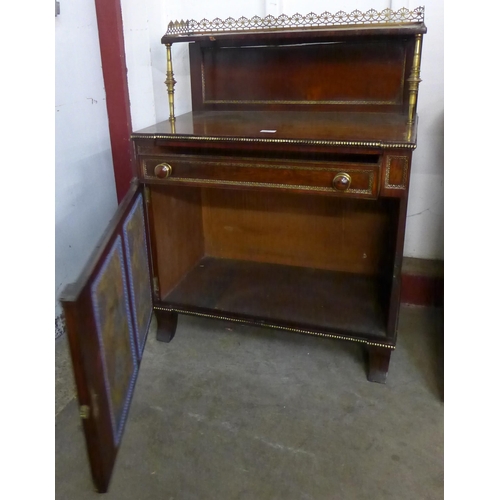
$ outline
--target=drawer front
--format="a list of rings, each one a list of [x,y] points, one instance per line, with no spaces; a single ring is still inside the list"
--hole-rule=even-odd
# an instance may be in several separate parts
[[[377,198],[379,189],[379,164],[373,164],[299,161],[253,159],[245,158],[239,159],[219,157],[205,157],[185,155],[166,155],[151,157],[141,157],[140,162],[142,180],[158,183],[222,187],[238,187],[282,189],[297,191],[307,191],[365,198]]]

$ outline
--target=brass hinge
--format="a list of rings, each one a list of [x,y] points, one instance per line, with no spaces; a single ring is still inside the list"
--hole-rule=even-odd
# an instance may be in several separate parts
[[[87,405],[81,405],[80,408],[80,418],[84,419],[88,419],[90,415],[90,407]]]
[[[151,201],[151,196],[149,187],[145,186],[144,189],[145,196],[146,202],[147,203],[149,204]]]
[[[98,403],[97,394],[93,388],[90,388],[91,404],[92,402],[93,414],[94,418],[98,418]],[[85,420],[90,418],[91,411],[91,407],[88,405],[81,405],[79,409],[80,418]]]
[[[160,293],[159,286],[159,282],[158,277],[153,277],[153,286],[154,294],[156,299],[159,299]]]

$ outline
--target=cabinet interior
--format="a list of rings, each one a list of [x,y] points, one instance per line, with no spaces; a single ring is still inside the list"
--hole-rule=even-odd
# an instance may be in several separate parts
[[[226,189],[170,186],[151,186],[152,221],[155,238],[153,243],[162,302],[178,309],[235,313],[253,318],[278,318],[301,327],[313,325],[347,331],[356,328],[368,336],[385,336],[392,273],[399,199],[362,200],[320,195]]]

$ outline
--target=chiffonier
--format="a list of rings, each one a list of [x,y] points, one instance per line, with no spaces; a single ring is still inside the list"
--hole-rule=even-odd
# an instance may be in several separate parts
[[[171,22],[161,41],[166,47],[168,120],[132,134],[136,178],[78,281],[65,289],[62,298],[82,420],[93,478],[98,491],[106,491],[123,431],[151,319],[156,315],[158,340],[169,342],[174,335],[179,313],[221,319],[357,343],[368,351],[367,380],[384,383],[392,350],[396,345],[404,236],[412,153],[416,146],[417,106],[422,40],[425,29],[422,7],[411,12],[406,9],[314,15]],[[171,56],[173,43],[189,43],[192,112],[175,116],[175,63]]]

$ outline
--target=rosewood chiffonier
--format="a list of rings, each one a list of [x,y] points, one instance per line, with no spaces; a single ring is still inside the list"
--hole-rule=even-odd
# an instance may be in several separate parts
[[[161,41],[166,47],[169,119],[132,134],[136,176],[101,242],[77,282],[65,288],[62,298],[81,414],[93,479],[98,491],[106,492],[124,427],[152,315],[157,316],[157,340],[170,341],[174,335],[179,313],[222,319],[358,343],[368,350],[368,381],[385,382],[391,354],[396,345],[403,248],[412,152],[416,146],[417,115],[416,111],[424,20],[422,7],[410,12],[406,9],[314,15],[171,22]],[[189,43],[192,112],[174,116],[174,76],[171,46],[175,43]]]

